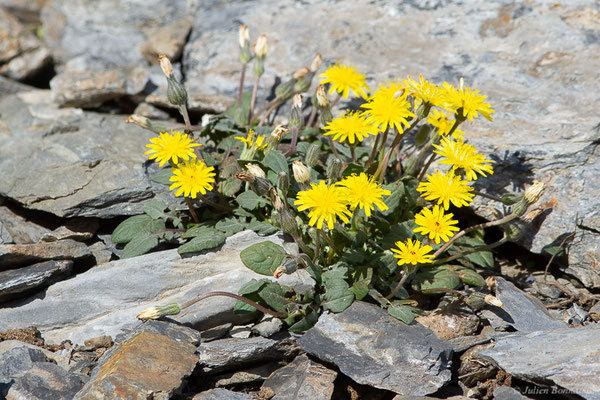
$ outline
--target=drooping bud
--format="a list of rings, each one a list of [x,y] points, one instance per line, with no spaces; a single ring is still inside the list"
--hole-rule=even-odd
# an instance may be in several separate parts
[[[313,168],[317,163],[319,158],[320,152],[320,145],[314,144],[312,144],[308,149],[306,153],[305,160],[307,166],[311,168]]]
[[[158,57],[160,66],[163,72],[167,78],[169,78],[173,77],[173,70],[171,62],[167,56],[163,54],[159,54]]]
[[[297,160],[293,162],[292,167],[293,172],[295,180],[299,183],[307,183],[310,179],[310,169],[301,162]]]
[[[241,24],[239,28],[238,37],[239,42],[240,52],[239,58],[241,63],[245,64],[249,62],[252,56],[250,52],[249,37],[249,31],[247,25]]]
[[[269,193],[269,191],[272,187],[271,183],[268,179],[260,177],[255,177],[255,181],[250,184],[250,188],[257,194],[260,196],[263,196]]]
[[[267,40],[267,38],[265,34],[261,34],[254,45],[254,52],[257,58],[262,58],[266,57],[268,49]]]
[[[246,164],[246,166],[247,171],[256,177],[265,178],[266,178],[265,172],[258,165],[251,163]]]
[[[526,190],[524,194],[524,198],[530,205],[536,203],[540,199],[543,194],[545,190],[545,186],[544,182],[534,181],[534,183]]]
[[[275,93],[277,97],[283,101],[286,101],[290,99],[294,94],[294,88],[297,80],[294,78],[291,79],[278,85],[275,89]]]
[[[310,87],[314,73],[310,71],[307,67],[304,67],[298,71],[294,75],[295,80],[296,78],[296,82],[293,90],[297,93],[302,93],[307,91]]]
[[[302,129],[304,121],[302,115],[302,94],[294,94],[292,101],[292,107],[290,120],[289,124],[290,128],[296,127],[298,130]]]
[[[285,171],[281,171],[278,173],[277,180],[277,188],[281,191],[284,196],[288,196],[287,195],[289,188],[289,176]]]
[[[161,68],[167,79],[168,86],[167,87],[167,95],[168,99],[171,104],[180,106],[186,104],[187,100],[187,93],[184,86],[175,79],[171,62],[164,54],[159,54],[158,57]]]
[[[152,121],[145,117],[137,114],[132,114],[127,118],[126,123],[133,123],[143,128],[151,131],[157,133],[162,133],[167,131],[167,129],[164,125],[157,123],[152,122]]]
[[[320,121],[323,126],[326,126],[333,118],[333,117],[329,100],[326,94],[325,89],[323,85],[319,85],[316,92],[316,102],[318,109],[320,113]]]
[[[430,126],[426,124],[425,124],[420,127],[415,136],[415,147],[419,147],[423,145],[428,141],[430,132]]]
[[[319,54],[321,53],[317,53],[314,58],[311,64],[310,71],[314,73],[315,72],[319,69],[322,63],[322,56]]]
[[[286,124],[280,124],[278,125],[277,125],[273,131],[272,130],[271,136],[275,141],[280,142],[284,136],[288,133],[289,129]]]
[[[504,306],[501,300],[494,296],[489,294],[487,294],[486,296],[485,294],[484,300],[486,304],[494,306],[503,308]]]
[[[523,194],[509,193],[502,195],[501,198],[503,204],[509,206],[514,204],[521,200],[523,198]]]
[[[290,234],[291,236],[296,237],[300,235],[297,221],[291,210],[286,207],[282,207],[279,211],[279,220],[281,229],[286,233]]]
[[[158,319],[168,315],[175,315],[180,314],[181,310],[180,306],[176,303],[171,303],[164,306],[155,306],[147,308],[137,315],[137,318],[140,320],[145,321],[149,319]]]
[[[336,182],[341,178],[342,166],[343,164],[341,160],[337,158],[332,158],[328,164],[327,168],[326,173],[327,178],[332,182]]]
[[[322,84],[318,86],[316,94],[317,102],[318,106],[322,108],[322,107],[326,107],[330,106],[330,103],[328,97],[327,97],[324,85],[323,86]]]

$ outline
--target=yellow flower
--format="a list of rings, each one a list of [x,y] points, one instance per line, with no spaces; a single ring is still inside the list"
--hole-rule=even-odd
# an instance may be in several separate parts
[[[455,113],[461,120],[468,119],[470,122],[474,118],[478,117],[478,112],[491,122],[492,119],[490,115],[491,114],[496,112],[490,108],[490,104],[484,102],[487,96],[480,95],[478,90],[473,90],[468,87],[463,87],[463,81],[461,77],[460,82],[459,89],[454,88],[453,86],[445,82],[443,84],[444,90],[444,99],[445,107]]]
[[[248,134],[246,138],[238,136],[234,138],[239,140],[248,148],[263,149],[267,147],[267,142],[263,136],[255,137],[255,133],[252,129]]]
[[[323,180],[317,184],[311,184],[312,188],[308,190],[298,192],[297,199],[294,204],[298,206],[299,211],[310,209],[308,214],[310,226],[316,226],[321,229],[325,220],[329,229],[333,229],[336,217],[339,217],[343,222],[347,223],[351,214],[347,207],[346,192],[336,184],[327,186]]]
[[[178,188],[174,195],[179,197],[182,193],[186,197],[196,198],[197,193],[200,192],[203,196],[208,191],[212,190],[212,185],[215,181],[213,177],[215,176],[214,169],[213,167],[208,167],[203,161],[197,160],[191,160],[187,162],[179,164],[176,168],[173,169],[173,176],[171,176],[169,180],[175,182],[169,187],[169,191]]]
[[[398,265],[409,264],[415,265],[420,263],[423,264],[432,262],[433,255],[428,253],[432,251],[432,247],[428,245],[422,246],[420,242],[421,241],[408,239],[406,244],[400,241],[396,242],[395,244],[399,249],[392,248],[391,251],[397,253],[393,256],[399,259],[397,263]]]
[[[420,195],[427,200],[437,200],[437,204],[443,204],[445,210],[449,208],[450,201],[457,207],[468,206],[473,200],[473,194],[469,193],[474,189],[468,185],[466,180],[462,180],[460,176],[455,176],[453,172],[444,174],[439,171],[433,174],[427,176],[428,180],[419,184],[416,191],[425,192]]]
[[[357,112],[353,113],[349,112],[343,116],[332,120],[322,129],[326,130],[325,135],[334,135],[333,139],[342,143],[347,140],[350,144],[354,144],[357,138],[361,143],[369,134],[376,135],[378,130],[375,128],[363,118]]]
[[[457,220],[452,220],[453,215],[452,213],[444,214],[444,210],[436,204],[432,210],[428,208],[424,208],[421,213],[415,215],[415,223],[420,226],[414,229],[414,232],[419,232],[426,236],[429,235],[429,239],[434,240],[435,244],[440,244],[440,238],[446,243],[450,237],[454,236],[454,232],[461,230],[455,226],[458,222]]]
[[[463,169],[465,173],[465,178],[473,181],[477,179],[477,173],[485,177],[486,173],[493,174],[492,166],[487,164],[494,161],[486,159],[484,155],[477,153],[477,150],[474,146],[464,143],[462,137],[457,141],[453,141],[447,138],[442,138],[440,145],[433,145],[437,150],[433,151],[446,159],[440,160],[440,163],[452,166],[454,170],[459,169]]]
[[[193,148],[201,146],[201,144],[193,143],[193,140],[188,135],[175,132],[174,134],[164,133],[160,133],[159,137],[151,138],[150,141],[152,143],[145,146],[151,149],[147,151],[143,154],[150,154],[149,159],[151,160],[156,159],[159,163],[159,167],[161,167],[168,161],[172,161],[175,165],[179,163],[180,159],[184,160],[188,160],[196,158]]]
[[[337,90],[345,100],[348,96],[351,89],[356,96],[367,98],[367,91],[370,91],[365,81],[365,75],[359,73],[358,70],[352,67],[338,64],[335,64],[327,69],[327,70],[318,77],[326,78],[320,82],[323,84],[327,82],[331,84],[329,92],[330,94]]]
[[[360,106],[368,110],[363,112],[367,121],[383,131],[389,127],[395,127],[401,134],[403,131],[402,124],[408,127],[410,124],[407,119],[415,116],[410,110],[410,105],[407,100],[408,93],[391,89],[388,87],[382,87],[375,92],[369,99],[368,103]]]
[[[441,136],[447,135],[452,128],[455,122],[454,120],[448,120],[447,116],[443,113],[435,109],[429,115],[427,120],[430,124],[438,129],[438,134]],[[461,138],[464,134],[464,132],[456,128],[452,134],[453,138],[457,139]]]
[[[420,75],[420,82],[415,82],[409,75],[403,82],[405,86],[408,90],[409,94],[424,102],[434,106],[441,106],[443,103],[442,92],[441,88],[437,85],[431,83],[426,80],[424,80],[422,75]]]
[[[392,193],[388,190],[382,189],[378,183],[374,182],[372,177],[370,177],[364,173],[356,174],[347,177],[338,184],[346,188],[346,198],[350,208],[352,211],[358,207],[365,210],[365,213],[368,218],[371,214],[371,209],[374,209],[375,204],[381,210],[387,210],[388,208],[382,199],[383,195],[389,196]]]

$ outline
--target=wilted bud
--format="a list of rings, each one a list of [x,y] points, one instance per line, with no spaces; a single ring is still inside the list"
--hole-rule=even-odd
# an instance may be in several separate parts
[[[333,182],[335,182],[339,180],[341,176],[343,162],[340,159],[336,158],[333,159],[331,159],[327,167],[326,174],[327,178]]]
[[[294,74],[294,78],[296,78],[296,82],[294,86],[294,91],[297,93],[302,93],[307,91],[310,87],[314,73],[310,71],[307,67],[303,67],[302,69],[298,71]]]
[[[151,131],[157,133],[162,133],[167,131],[167,128],[163,125],[159,123],[155,123],[143,116],[137,114],[133,114],[127,118],[126,123],[133,123],[143,128]]]
[[[431,129],[429,125],[425,124],[420,127],[415,136],[415,144],[418,148],[419,147],[423,145],[428,141],[430,132]]]
[[[286,196],[289,189],[289,178],[288,174],[284,171],[280,171],[277,176],[277,188],[281,191],[284,196]]]
[[[291,127],[296,127],[300,130],[303,126],[304,121],[302,115],[302,94],[295,94],[292,101],[293,105],[292,106],[291,115],[289,125]]]
[[[164,306],[154,306],[146,309],[137,315],[137,318],[140,320],[145,321],[149,319],[158,319],[168,315],[174,315],[179,314],[181,310],[180,306],[176,303],[171,303]]]
[[[269,196],[275,209],[279,212],[284,208],[284,205],[280,197],[275,189],[276,188],[270,188],[269,192]]]
[[[254,52],[257,58],[262,58],[266,57],[268,49],[267,42],[267,38],[265,34],[261,34],[254,45]]]
[[[502,203],[505,205],[509,206],[514,204],[523,199],[523,194],[509,193],[501,196]]]
[[[533,185],[531,186],[527,189],[526,190],[524,194],[524,198],[530,205],[536,203],[540,198],[543,194],[545,190],[545,186],[544,182],[534,181]]]
[[[278,124],[271,134],[271,137],[278,142],[280,142],[285,135],[286,135],[289,130],[286,124]]]
[[[241,63],[245,64],[249,62],[251,59],[250,47],[249,42],[249,31],[246,25],[241,24],[239,28],[238,38],[239,42],[240,52],[239,58]]]
[[[286,270],[285,266],[281,265],[274,270],[276,271],[271,270],[271,271],[276,280],[277,279],[283,275],[286,271]]]
[[[329,107],[330,103],[328,97],[327,97],[324,85],[319,85],[316,94],[317,104],[320,108],[325,107]]]
[[[286,101],[290,99],[294,94],[294,87],[296,83],[296,80],[297,79],[293,78],[289,80],[278,85],[275,89],[275,93],[277,97],[283,101]]]
[[[252,174],[248,172],[244,171],[242,171],[236,174],[236,178],[249,183],[253,183],[256,177]]]
[[[305,161],[308,167],[313,168],[317,163],[319,159],[320,151],[320,145],[315,144],[311,144],[306,152]]]
[[[295,180],[300,183],[306,183],[309,181],[310,177],[310,169],[301,162],[297,160],[293,162],[292,167]]]
[[[322,63],[322,56],[318,53],[317,53],[314,58],[311,64],[310,71],[314,73],[315,72],[319,69]]]
[[[303,78],[311,71],[306,67],[302,67],[300,70],[296,71],[293,75],[294,79],[298,80]]]
[[[302,109],[303,105],[302,98],[303,100],[303,96],[300,94],[296,94],[293,96],[292,103],[293,108]]]
[[[160,66],[163,72],[167,78],[171,78],[173,75],[173,70],[172,65],[168,57],[163,54],[159,54],[158,57]]]
[[[255,164],[250,163],[246,164],[246,166],[247,171],[256,177],[265,178],[266,178],[265,172],[257,165]]]
[[[486,296],[485,294],[484,300],[486,304],[494,306],[503,308],[504,306],[500,299],[492,295],[488,294]]]

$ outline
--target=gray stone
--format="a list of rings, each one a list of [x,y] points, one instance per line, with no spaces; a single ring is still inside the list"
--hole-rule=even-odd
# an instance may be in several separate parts
[[[51,230],[27,220],[21,216],[15,213],[6,206],[0,206],[0,222],[9,233],[13,240],[13,243],[20,244],[27,244],[38,243],[44,235],[48,234]]]
[[[540,300],[518,289],[511,283],[500,277],[496,277],[496,295],[504,305],[504,308],[494,307],[490,307],[490,311],[494,313],[520,332],[528,333],[535,331],[564,328],[568,327],[562,322],[552,317]]]
[[[493,393],[494,397],[494,400],[525,400],[530,399],[525,396],[515,389],[507,386],[500,386],[495,389]]]
[[[42,242],[34,244],[12,245],[0,245],[0,270],[5,270],[11,268],[16,268],[22,265],[47,260],[80,260],[92,256],[85,244],[68,239],[60,241],[54,242]]]
[[[90,347],[94,349],[101,347],[110,348],[113,344],[112,338],[110,336],[104,335],[96,337],[86,340],[84,343],[85,346]]]
[[[186,39],[193,25],[193,18],[188,16],[155,29],[150,29],[146,32],[147,40],[142,46],[141,51],[143,56],[151,63],[156,63],[158,55],[162,54],[166,56],[173,62],[179,60],[181,56]]]
[[[48,261],[21,268],[0,272],[0,303],[20,296],[24,293],[28,292],[34,289],[41,289],[70,276],[72,271],[73,261],[67,260],[62,261]]]
[[[39,15],[42,8],[47,0],[31,0],[27,1],[17,0],[0,0],[0,6],[12,14],[20,20],[20,21],[34,23],[39,21]]]
[[[15,377],[6,395],[6,400],[45,400],[49,399],[56,400],[71,400],[82,387],[82,382],[78,376],[65,370],[56,364],[45,362],[36,363],[22,375]]]
[[[337,376],[337,372],[333,371],[318,363],[310,360],[305,354],[297,357],[288,365],[278,370],[269,377],[264,383],[262,387],[272,389],[276,394],[271,400],[293,400],[300,399],[327,400],[331,399],[334,389],[334,382]]]
[[[22,348],[29,349],[33,350],[34,354],[39,354],[40,351],[46,358],[43,362],[49,361],[54,362],[63,368],[67,369],[69,365],[69,360],[65,357],[59,354],[55,353],[43,348],[29,343],[23,342],[19,340],[5,340],[0,343],[0,358],[5,353],[10,350],[17,348]]]
[[[99,241],[88,246],[89,249],[95,259],[95,265],[98,265],[106,263],[110,261],[112,257],[113,252],[108,248],[104,242]]]
[[[452,348],[448,343],[440,339],[429,329],[418,325],[406,325],[390,316],[383,310],[373,305],[361,302],[355,302],[345,311],[336,315],[328,314],[322,315],[317,324],[296,341],[304,351],[324,361],[335,364],[341,372],[357,382],[407,395],[422,395],[433,393],[447,382],[451,378]]]
[[[261,237],[250,231],[244,231],[230,237],[220,249],[192,257],[181,258],[175,249],[163,251],[132,258],[110,262],[93,268],[68,280],[56,283],[48,288],[42,296],[37,296],[7,303],[0,311],[0,319],[4,329],[22,328],[36,325],[48,343],[59,343],[68,338],[74,343],[81,344],[88,338],[103,335],[116,336],[121,330],[138,326],[136,315],[147,307],[174,302],[182,303],[200,294],[212,291],[227,291],[236,293],[240,287],[251,279],[264,278],[245,267],[239,257],[240,251],[255,243],[269,240],[282,244],[282,236]],[[203,330],[228,322],[239,322],[248,317],[233,314],[234,299],[219,297],[211,297],[185,309],[173,318],[182,323]],[[312,280],[303,270],[296,274],[282,277],[278,281],[284,285],[293,286],[299,283],[306,284]]]
[[[563,395],[569,391],[586,399],[600,399],[600,383],[598,379],[600,372],[600,329],[597,325],[593,327],[562,329],[508,335],[497,338],[494,346],[479,353],[483,358],[488,359],[514,377],[544,386],[555,385],[566,390],[562,390]]]
[[[12,79],[21,80],[25,79],[34,75],[47,65],[50,60],[50,54],[48,50],[40,40],[27,30],[17,19],[7,12],[0,8],[0,36],[2,39],[2,44],[0,47],[0,73]]]
[[[223,337],[228,334],[229,330],[232,328],[233,324],[227,323],[208,329],[201,331],[202,342],[208,342],[219,339]]]
[[[204,343],[198,348],[199,360],[204,372],[213,374],[236,369],[253,364],[269,361],[277,361],[292,357],[299,353],[299,349],[291,338],[287,337],[280,339],[270,339],[259,337],[245,339],[238,339],[234,338],[217,340],[209,343]]]
[[[49,90],[38,90],[0,98],[0,112],[6,125],[10,130],[11,136],[0,138],[0,168],[3,172],[3,178],[0,182],[0,195],[14,199],[28,208],[46,211],[62,217],[85,216],[107,218],[141,213],[143,205],[148,199],[157,198],[167,202],[172,207],[178,207],[183,201],[174,197],[165,186],[154,183],[150,179],[157,170],[158,164],[148,162],[144,147],[155,134],[131,124],[124,124],[125,117],[85,112],[76,108],[59,108],[52,103]]]
[[[70,239],[83,242],[92,239],[99,226],[99,220],[92,218],[74,218],[74,219],[67,221],[66,224],[55,229],[51,232],[44,234],[41,239],[43,241],[49,242],[61,240]]]
[[[21,375],[31,368],[34,363],[43,362],[48,362],[50,361],[43,352],[39,349],[23,347],[14,347],[3,352],[0,356],[0,376],[4,380],[14,376]]]
[[[459,337],[448,340],[448,342],[452,345],[454,353],[460,353],[465,351],[469,349],[474,346],[485,343],[490,342],[491,338],[483,334],[479,334],[481,335]]]
[[[244,393],[230,391],[230,390],[220,388],[216,388],[205,391],[195,395],[191,400],[251,400],[256,399],[252,396]]]
[[[254,367],[246,368],[242,370],[238,371],[221,374],[213,376],[215,382],[215,386],[218,387],[246,386],[250,384],[262,383],[266,379],[276,370],[282,366],[282,362],[272,362]]]
[[[0,245],[3,244],[10,244],[14,243],[14,239],[12,237],[9,231],[7,230],[2,222],[0,222]]]
[[[259,335],[263,337],[269,337],[277,333],[281,330],[283,326],[283,322],[281,319],[270,316],[264,316],[262,320],[257,324],[252,327],[252,333]]]
[[[74,398],[78,400],[97,399],[119,399],[128,398],[133,400],[152,399],[162,399],[167,400],[180,391],[187,376],[191,374],[197,363],[197,358],[194,354],[197,346],[200,342],[200,333],[192,329],[167,322],[150,320],[139,327],[129,335],[127,339],[112,348],[101,357],[89,380]]]
[[[166,120],[170,118],[170,116],[168,113],[153,105],[145,102],[142,102],[136,107],[133,113],[144,116],[150,119],[157,120]]]
[[[229,331],[229,335],[233,338],[240,339],[245,339],[249,338],[252,332],[252,326],[250,323],[249,325],[235,326]]]

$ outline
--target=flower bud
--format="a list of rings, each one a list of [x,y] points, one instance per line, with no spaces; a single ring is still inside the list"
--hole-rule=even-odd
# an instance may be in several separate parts
[[[160,66],[163,72],[167,78],[169,78],[173,77],[173,70],[171,62],[167,56],[163,54],[159,54],[158,57]]]
[[[317,163],[319,159],[320,151],[320,145],[314,144],[312,144],[308,149],[306,153],[305,160],[306,163],[308,167],[313,168]]]
[[[275,189],[271,187],[268,194],[275,209],[279,212],[284,208],[284,205],[280,197]]]
[[[420,127],[415,136],[415,146],[419,147],[423,145],[428,141],[430,132],[430,126],[426,124],[425,124]]]
[[[180,106],[186,104],[187,100],[187,93],[185,87],[181,83],[177,82],[175,78],[172,76],[167,78],[167,84],[168,82],[167,91],[167,95],[168,99],[171,104]]]
[[[521,200],[523,198],[523,194],[508,193],[501,196],[502,203],[505,205],[509,206],[514,204]]]
[[[275,127],[271,134],[271,137],[278,142],[280,142],[284,136],[288,133],[289,129],[286,124],[280,124]]]
[[[279,211],[279,220],[281,229],[286,233],[290,234],[293,238],[299,236],[299,230],[297,221],[291,210],[286,207],[282,207]]]
[[[256,177],[265,178],[266,178],[265,172],[257,165],[252,163],[247,163],[246,166],[247,171]]]
[[[322,56],[318,53],[317,53],[314,58],[311,64],[310,71],[314,73],[315,72],[319,69],[322,63]]]
[[[486,296],[485,294],[484,300],[486,304],[494,306],[503,308],[504,306],[501,300],[494,296],[489,294],[487,294]]]
[[[427,118],[432,106],[432,104],[428,102],[422,102],[417,109],[417,118],[422,119],[423,119]]]
[[[472,309],[475,311],[478,311],[484,308],[485,304],[486,304],[484,300],[485,295],[483,293],[479,292],[472,292],[468,297],[466,301],[467,305]]]
[[[278,85],[275,89],[275,93],[277,97],[283,101],[286,101],[290,99],[294,94],[294,89],[296,82],[296,80],[297,79],[293,78],[289,80]]]
[[[341,177],[342,167],[343,164],[341,160],[337,158],[332,158],[328,164],[327,168],[326,173],[327,178],[331,181],[334,182],[338,181]]]
[[[524,198],[530,205],[536,203],[540,198],[543,194],[545,190],[545,186],[544,182],[534,181],[533,185],[526,189],[524,194]]]
[[[254,181],[250,183],[250,187],[254,192],[260,196],[263,196],[269,193],[270,189],[272,188],[272,184],[271,183],[268,179],[260,177],[255,177]]]
[[[167,129],[164,125],[157,123],[152,122],[152,121],[145,117],[137,114],[132,114],[127,118],[126,123],[133,123],[143,128],[151,131],[157,133],[162,133],[167,131]]]
[[[298,71],[294,74],[294,78],[296,78],[296,82],[294,86],[294,91],[297,93],[302,93],[307,91],[310,87],[314,73],[310,71],[307,67],[303,67],[302,69]]]
[[[239,28],[239,32],[238,36],[240,52],[239,57],[240,62],[244,64],[248,63],[252,57],[250,52],[249,37],[249,33],[248,29],[246,25],[241,24]]]
[[[236,178],[249,183],[253,183],[256,178],[254,175],[246,171],[242,171],[236,174]]]
[[[317,105],[321,108],[324,107],[329,107],[330,103],[328,98],[326,94],[324,85],[319,85],[316,92]]]
[[[255,58],[255,61],[253,67],[253,71],[255,76],[260,77],[264,72],[264,58]]]
[[[168,315],[174,315],[179,314],[181,310],[180,306],[176,303],[171,303],[164,306],[155,306],[147,308],[137,315],[137,318],[140,320],[145,321],[149,319],[158,319]]]
[[[295,180],[299,183],[307,183],[310,179],[310,169],[301,162],[297,160],[293,162],[292,167],[293,172]]]
[[[284,196],[288,196],[287,195],[289,188],[289,175],[284,171],[280,171],[277,176],[277,188],[281,191]]]
[[[407,157],[407,158],[404,164],[404,174],[412,176],[416,176],[420,166],[419,165],[419,160],[417,156],[414,153]]]
[[[265,34],[261,34],[254,45],[254,52],[257,58],[263,59],[267,54],[268,49],[267,42],[267,38]]]
[[[299,131],[303,126],[304,120],[303,122],[302,109],[302,94],[295,94],[292,101],[293,103],[292,107],[290,120],[289,124],[290,128],[297,127]]]

